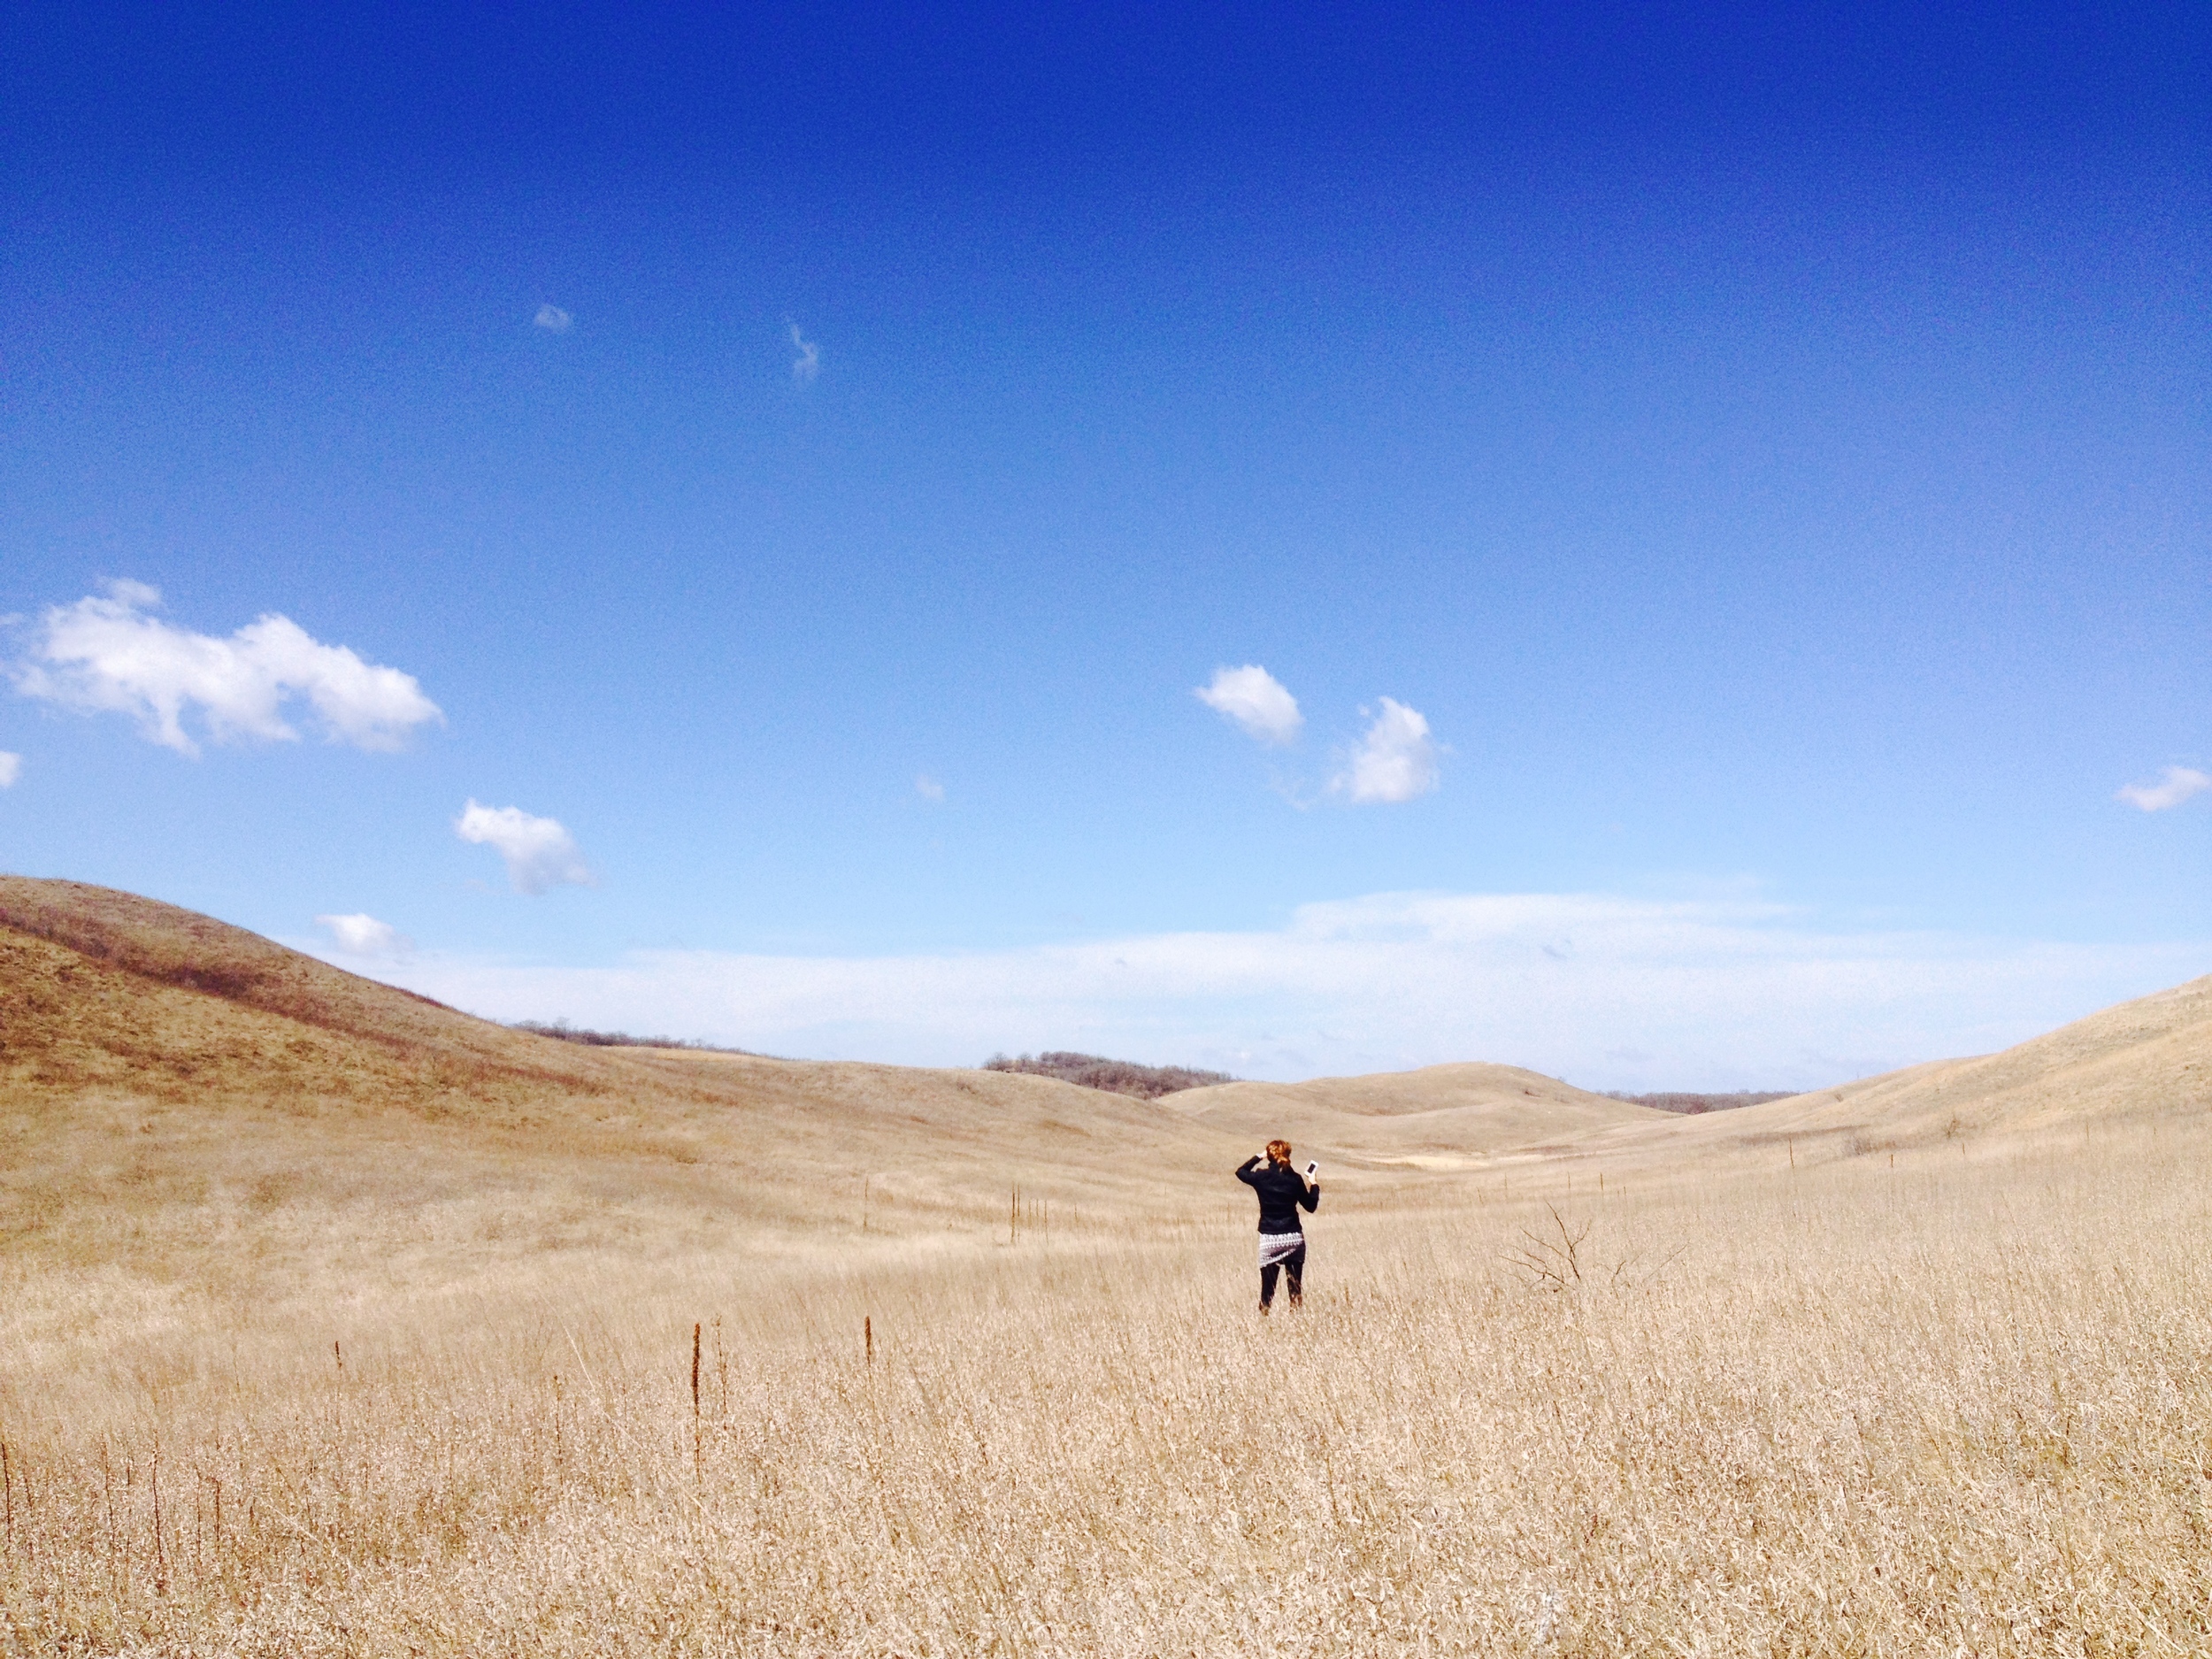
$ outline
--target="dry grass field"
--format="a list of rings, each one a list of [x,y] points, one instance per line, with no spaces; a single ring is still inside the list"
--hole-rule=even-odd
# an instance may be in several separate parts
[[[0,1650],[29,1655],[2195,1655],[2212,1647],[2212,980],[2113,1010],[2007,1054],[1701,1118],[1651,1112],[1497,1066],[1140,1102],[1034,1078],[582,1048],[486,1025],[159,905],[62,884],[0,879]],[[1255,1316],[1249,1201],[1227,1171],[1274,1122],[1330,1158],[1305,1308]]]

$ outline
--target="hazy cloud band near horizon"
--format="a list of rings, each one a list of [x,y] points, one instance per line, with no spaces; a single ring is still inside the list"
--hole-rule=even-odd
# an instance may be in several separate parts
[[[1410,893],[1309,904],[1275,932],[1167,933],[992,951],[849,958],[642,950],[606,967],[533,966],[450,956],[419,958],[395,981],[491,1018],[566,1018],[594,1027],[674,1033],[779,1054],[934,1064],[973,1064],[995,1049],[1071,1048],[1272,1079],[1356,1073],[1471,1059],[1520,1064],[1589,1087],[1811,1087],[1928,1059],[1997,1049],[2109,1004],[2212,970],[2212,944],[2085,945],[1937,933],[1823,929],[1783,906],[1747,900],[1654,901],[1595,895]]]

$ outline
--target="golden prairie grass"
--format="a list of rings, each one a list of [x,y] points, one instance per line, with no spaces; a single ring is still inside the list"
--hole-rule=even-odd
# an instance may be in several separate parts
[[[1449,1184],[1317,1218],[1308,1306],[1255,1316],[1250,1233],[1223,1219],[1164,1240],[1101,1230],[1000,1245],[853,1240],[773,1263],[728,1241],[634,1263],[616,1248],[515,1256],[503,1271],[379,1301],[337,1276],[261,1310],[219,1274],[161,1315],[118,1278],[107,1316],[61,1332],[0,1380],[7,1493],[0,1641],[20,1654],[333,1655],[2197,1654],[2212,1648],[2212,1271],[2200,1125],[2063,1145],[1641,1173],[1602,1194],[1530,1174],[1517,1195]],[[1565,1290],[1544,1291],[1509,1259],[1556,1224],[1587,1234]],[[71,1288],[19,1260],[7,1293],[58,1306]]]

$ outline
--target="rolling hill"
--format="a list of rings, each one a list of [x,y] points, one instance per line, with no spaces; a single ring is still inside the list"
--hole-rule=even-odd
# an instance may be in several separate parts
[[[1850,1156],[1978,1137],[2053,1133],[2093,1121],[2146,1121],[2212,1106],[2212,977],[2114,1008],[1994,1056],[1941,1062],[1723,1114],[1686,1118],[1585,1092],[1518,1067],[1479,1063],[1294,1084],[1235,1082],[1146,1101],[1019,1073],[794,1061],[695,1050],[588,1047],[493,1025],[172,905],[77,883],[0,876],[0,1225],[11,1248],[63,1249],[87,1261],[184,1255],[247,1237],[288,1240],[273,1259],[369,1252],[401,1279],[426,1263],[499,1256],[504,1239],[652,1252],[716,1239],[769,1255],[813,1251],[869,1236],[983,1240],[1020,1224],[1123,1227],[1221,1212],[1227,1169],[1274,1134],[1343,1172],[1343,1201],[1497,1164],[1581,1160],[1682,1166],[1789,1141],[1809,1156]]]
[[[543,1245],[658,1254],[718,1240],[766,1255],[812,1251],[875,1235],[987,1239],[1017,1220],[1071,1227],[1102,1217],[1176,1218],[1213,1202],[1240,1143],[1170,1107],[1027,1075],[783,1060],[677,1049],[593,1048],[506,1028],[347,972],[242,930],[150,900],[81,884],[5,877],[0,882],[0,1225],[10,1251],[65,1254],[87,1267],[127,1261],[174,1275],[204,1255],[258,1261],[273,1283],[308,1261],[372,1263],[387,1279],[440,1281],[465,1260],[488,1272],[502,1256]]]
[[[2212,975],[2099,1011],[1993,1055],[1937,1061],[1724,1113],[1686,1118],[1671,1126],[1622,1125],[1578,1141],[1578,1153],[1635,1160],[1658,1156],[1707,1160],[1735,1151],[1793,1143],[1799,1157],[1867,1156],[1957,1143],[2033,1141],[2094,1133],[2098,1128],[2144,1129],[2212,1114]]]
[[[1554,1079],[1509,1065],[1471,1063],[1433,1066],[1411,1071],[1285,1084],[1239,1082],[1180,1092],[1166,1099],[1202,1123],[1234,1133],[1255,1146],[1277,1134],[1292,1141],[1301,1161],[1310,1155],[1328,1162],[1403,1166],[1441,1171],[1464,1167],[1501,1153],[1572,1141],[1597,1131],[1631,1125],[1665,1125],[1671,1114],[1579,1090]]]

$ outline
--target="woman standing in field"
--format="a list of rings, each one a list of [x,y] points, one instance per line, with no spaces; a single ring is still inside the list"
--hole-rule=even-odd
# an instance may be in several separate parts
[[[1319,1196],[1317,1163],[1309,1162],[1303,1178],[1291,1166],[1292,1148],[1287,1141],[1279,1139],[1269,1141],[1264,1155],[1250,1157],[1235,1171],[1237,1179],[1256,1189],[1259,1203],[1260,1312],[1267,1314],[1274,1296],[1279,1273],[1286,1275],[1288,1301],[1293,1308],[1301,1305],[1307,1246],[1298,1213],[1302,1206],[1309,1214],[1317,1211]]]

